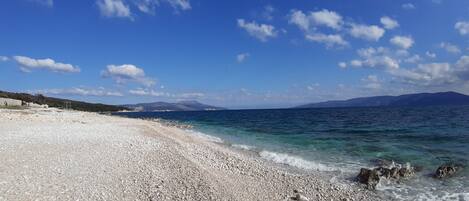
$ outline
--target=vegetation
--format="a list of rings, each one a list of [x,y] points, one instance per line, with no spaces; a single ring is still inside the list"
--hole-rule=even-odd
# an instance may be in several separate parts
[[[38,104],[46,104],[50,107],[61,108],[65,108],[66,104],[69,102],[71,109],[83,111],[96,112],[114,112],[127,109],[126,107],[110,105],[91,103],[70,100],[50,97],[47,97],[40,94],[34,95],[29,94],[25,93],[16,93],[0,91],[0,97],[21,100],[25,102],[32,102]]]

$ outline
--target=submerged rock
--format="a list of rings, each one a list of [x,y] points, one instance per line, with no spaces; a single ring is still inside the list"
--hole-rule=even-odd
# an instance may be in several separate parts
[[[462,165],[451,163],[449,164],[445,164],[440,166],[436,171],[434,177],[440,179],[449,177],[453,175],[462,169]]]
[[[360,183],[366,184],[368,189],[375,189],[381,178],[392,179],[396,179],[396,180],[409,177],[415,174],[414,168],[407,164],[404,168],[402,165],[397,166],[390,168],[381,166],[373,169],[369,169],[363,168],[361,169],[359,174],[358,174],[357,178]]]
[[[377,184],[379,183],[380,179],[378,170],[374,169],[372,170],[364,168],[361,168],[360,172],[357,177],[358,181],[361,183],[366,184],[368,189],[375,189]]]

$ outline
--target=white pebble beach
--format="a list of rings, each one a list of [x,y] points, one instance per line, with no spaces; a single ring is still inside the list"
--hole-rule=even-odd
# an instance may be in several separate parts
[[[159,122],[74,111],[52,109],[14,110],[0,109],[0,200],[165,200],[295,200],[298,193],[300,199],[317,200],[381,200],[377,194],[353,183],[342,183],[331,180],[332,173],[311,170],[305,171],[266,161],[254,153],[233,148],[198,136],[179,128],[167,126]]]

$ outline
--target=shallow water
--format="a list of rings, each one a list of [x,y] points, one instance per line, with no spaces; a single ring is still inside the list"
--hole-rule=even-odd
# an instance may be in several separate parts
[[[340,171],[343,178],[350,178],[356,175],[360,167],[372,167],[374,159],[384,159],[423,167],[423,171],[411,180],[405,181],[399,183],[382,181],[379,188],[383,195],[398,199],[409,200],[469,200],[469,172],[467,168],[452,178],[444,180],[436,180],[430,176],[436,169],[440,165],[447,162],[457,162],[469,166],[469,107],[458,107],[386,108],[295,109],[281,110],[242,110],[220,111],[186,112],[155,112],[119,113],[119,115],[138,118],[159,118],[192,125],[194,134],[213,136],[212,140],[221,140],[239,149],[247,149],[258,152],[260,157],[276,162],[293,166],[304,169],[312,169],[322,171]]]

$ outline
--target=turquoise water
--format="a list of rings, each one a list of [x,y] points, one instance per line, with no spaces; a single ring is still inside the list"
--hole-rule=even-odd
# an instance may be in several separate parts
[[[431,175],[439,165],[449,162],[456,162],[469,166],[469,107],[460,107],[386,108],[360,108],[281,110],[242,110],[191,112],[172,112],[158,113],[154,112],[134,113],[120,113],[119,115],[138,118],[158,118],[192,125],[194,134],[201,133],[219,138],[225,143],[239,149],[246,149],[257,152],[259,156],[272,161],[304,169],[339,172],[342,180],[349,180],[358,173],[360,167],[373,167],[375,159],[384,159],[403,164],[407,163],[424,168],[414,179],[398,183],[385,181],[380,184],[379,190],[385,197],[407,200],[469,200],[469,172],[467,168],[452,178],[444,180],[433,179]]]

